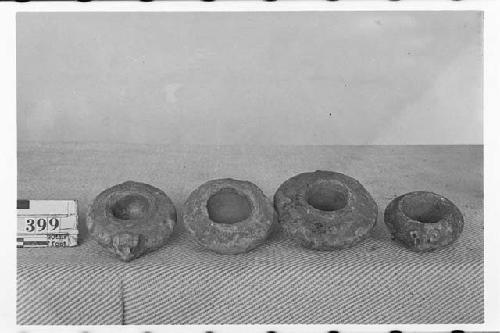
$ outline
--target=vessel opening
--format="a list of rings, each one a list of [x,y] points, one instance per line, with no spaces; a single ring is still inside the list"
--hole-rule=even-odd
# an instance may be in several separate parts
[[[209,217],[213,222],[225,224],[233,224],[244,220],[250,217],[252,210],[252,206],[249,200],[246,196],[239,193],[235,190],[231,188],[225,188],[227,189],[222,189],[211,196],[207,202],[207,208]]]
[[[144,196],[137,194],[131,194],[123,197],[116,201],[111,208],[111,211],[114,216],[119,219],[124,220],[140,219],[146,215],[149,209],[149,201]]]
[[[403,199],[401,207],[404,214],[411,219],[417,221],[424,223],[437,223],[449,213],[449,208],[441,201],[440,197],[432,193],[424,193],[420,194],[412,195]]]
[[[319,210],[326,211],[334,211],[339,210],[343,208],[347,205],[348,199],[348,194],[347,189],[343,186],[339,184],[331,183],[319,183],[321,184],[314,185],[307,191],[306,196],[306,200],[308,204],[315,208]]]

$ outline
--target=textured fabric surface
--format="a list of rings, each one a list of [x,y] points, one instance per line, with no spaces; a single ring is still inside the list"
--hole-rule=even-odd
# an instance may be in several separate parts
[[[59,251],[49,251],[29,249],[27,255],[30,259],[18,261],[17,290],[17,324],[42,325],[70,325],[74,324],[89,325],[100,323],[113,324],[117,325],[122,323],[122,296],[121,277],[113,263],[92,265],[92,259],[87,256],[83,262],[78,249],[73,248],[63,253]],[[50,255],[50,260],[46,259]]]
[[[79,247],[58,249],[18,249],[18,324],[123,324],[338,323],[363,324],[374,323],[482,323],[483,316],[483,146],[281,146],[261,147],[225,146],[221,147],[203,146],[181,147],[138,145],[58,144],[20,143],[18,147],[18,197],[33,199],[78,199],[82,239]],[[249,253],[240,255],[217,255],[200,247],[190,239],[179,222],[169,243],[160,250],[128,263],[120,262],[86,236],[84,217],[88,203],[103,189],[129,179],[149,183],[162,189],[170,196],[179,210],[191,191],[208,179],[228,177],[252,181],[271,197],[282,182],[295,174],[318,169],[338,171],[358,179],[373,196],[379,207],[379,220],[370,238],[353,248],[330,252],[319,252],[301,248],[285,238],[282,233],[276,233],[262,246]],[[401,194],[416,190],[429,190],[446,196],[462,210],[465,218],[464,233],[454,245],[434,252],[421,254],[410,252],[392,241],[383,222],[383,211],[390,200]]]

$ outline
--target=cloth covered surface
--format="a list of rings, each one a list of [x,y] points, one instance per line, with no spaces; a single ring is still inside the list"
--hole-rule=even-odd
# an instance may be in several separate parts
[[[17,264],[18,277],[17,320],[21,325],[187,324],[318,324],[483,323],[483,146],[194,146],[99,144],[23,143],[18,144],[18,199],[77,199],[79,204],[80,245],[73,248],[18,249]],[[239,255],[219,255],[202,248],[191,239],[182,226],[181,206],[191,191],[207,180],[228,177],[254,182],[271,198],[280,184],[293,175],[319,169],[341,172],[359,180],[372,195],[379,206],[378,222],[370,238],[349,249],[327,252],[303,249],[276,231],[264,245],[248,253]],[[176,205],[179,217],[176,229],[168,244],[159,250],[125,264],[88,238],[85,223],[86,207],[101,190],[127,180],[146,182],[164,190]],[[396,196],[415,190],[429,190],[446,196],[460,208],[465,218],[464,233],[452,246],[429,253],[413,253],[391,240],[383,221],[383,209]]]

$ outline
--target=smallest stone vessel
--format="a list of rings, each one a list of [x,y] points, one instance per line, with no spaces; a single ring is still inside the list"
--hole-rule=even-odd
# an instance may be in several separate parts
[[[220,254],[236,254],[248,252],[263,243],[273,230],[275,219],[275,213],[271,202],[255,184],[247,181],[226,178],[207,181],[190,194],[184,205],[183,220],[186,228],[198,243],[204,247]]]
[[[87,215],[87,226],[90,234],[99,244],[119,257],[122,261],[130,261],[148,252],[154,251],[164,245],[172,233],[177,219],[176,209],[169,197],[162,190],[147,184],[132,181],[128,181],[109,188],[100,193],[90,205]]]
[[[458,239],[463,230],[464,224],[463,216],[459,209],[448,199],[436,193],[425,191],[415,191],[400,196],[391,201],[384,211],[384,220],[393,238],[411,250],[419,252],[431,251],[449,245]]]

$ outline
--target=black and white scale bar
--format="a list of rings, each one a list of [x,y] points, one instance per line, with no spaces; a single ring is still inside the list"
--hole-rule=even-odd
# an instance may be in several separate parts
[[[24,238],[17,238],[17,248],[30,247],[48,247],[49,243],[48,239],[43,241],[27,240],[25,242]]]
[[[50,243],[47,241],[24,241],[23,244],[26,245],[42,245],[46,246]]]
[[[20,199],[22,200],[17,200],[17,209],[30,209],[30,200]]]

